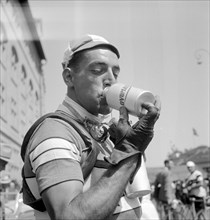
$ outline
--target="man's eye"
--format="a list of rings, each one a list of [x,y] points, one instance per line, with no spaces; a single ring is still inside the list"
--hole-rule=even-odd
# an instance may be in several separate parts
[[[112,74],[114,75],[115,79],[117,79],[119,75],[119,72],[117,73]]]
[[[92,69],[91,72],[95,74],[99,74],[102,73],[102,69]]]
[[[113,74],[116,80],[118,78],[120,71],[120,70],[117,66],[115,69],[115,67],[112,69],[113,73]]]

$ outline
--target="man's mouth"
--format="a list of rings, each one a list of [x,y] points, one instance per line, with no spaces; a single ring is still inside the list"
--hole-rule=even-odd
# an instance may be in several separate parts
[[[103,105],[109,106],[108,105],[106,99],[104,96],[101,96],[100,100],[100,104]]]

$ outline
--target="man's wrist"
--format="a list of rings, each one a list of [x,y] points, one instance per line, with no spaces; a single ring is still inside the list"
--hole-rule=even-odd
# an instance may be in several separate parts
[[[113,165],[116,165],[130,158],[136,157],[138,158],[140,153],[142,152],[140,152],[136,150],[134,150],[130,152],[122,151],[118,149],[115,149],[115,147],[112,153],[109,157],[104,157],[105,161]]]

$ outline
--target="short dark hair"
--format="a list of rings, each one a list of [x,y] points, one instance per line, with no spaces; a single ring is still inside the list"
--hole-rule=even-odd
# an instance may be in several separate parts
[[[79,65],[81,62],[84,56],[83,57],[84,51],[80,51],[76,53],[75,53],[72,58],[69,62],[67,66],[68,67],[71,69],[73,69],[76,73],[79,69],[80,65]]]
[[[164,165],[170,164],[169,163],[173,160],[167,159],[165,160],[164,161]]]

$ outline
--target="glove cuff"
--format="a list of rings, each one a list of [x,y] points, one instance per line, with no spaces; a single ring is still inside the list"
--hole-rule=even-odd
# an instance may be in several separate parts
[[[117,165],[118,164],[122,161],[128,158],[137,154],[141,154],[143,153],[137,150],[133,149],[131,149],[133,150],[129,152],[120,150],[115,148],[114,148],[111,155],[108,157],[103,158],[109,163],[113,165]]]

